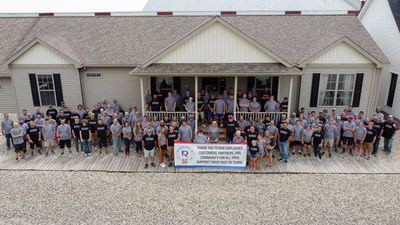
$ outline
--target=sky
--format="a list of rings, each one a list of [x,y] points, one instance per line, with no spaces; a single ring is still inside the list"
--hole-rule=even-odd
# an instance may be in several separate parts
[[[147,0],[14,0],[8,1],[2,0],[0,3],[0,13],[26,13],[49,12],[116,12],[137,11],[141,11],[147,2]]]

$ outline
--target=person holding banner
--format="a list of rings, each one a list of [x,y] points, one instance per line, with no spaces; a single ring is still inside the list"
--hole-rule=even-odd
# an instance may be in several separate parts
[[[212,122],[212,126],[209,127],[208,132],[208,136],[211,144],[212,143],[217,143],[219,140],[219,128],[217,127],[217,123],[215,120]]]
[[[228,143],[232,142],[235,134],[238,128],[238,126],[237,122],[233,120],[233,116],[231,115],[229,115],[228,118],[229,119],[225,122],[223,131],[224,133],[224,138],[226,139],[226,143]]]
[[[256,170],[256,164],[257,154],[259,151],[259,149],[257,145],[257,140],[252,140],[251,142],[251,146],[250,144],[249,148],[251,163],[251,169],[249,170],[253,171]]]
[[[155,168],[154,159],[155,148],[157,144],[157,139],[150,129],[148,129],[146,133],[143,137],[142,141],[142,145],[144,146],[145,167],[146,170],[148,167],[148,159],[150,156],[151,160],[151,166]]]
[[[195,137],[193,142],[196,143],[207,143],[208,141],[207,137],[203,135],[203,131],[201,130],[200,129],[197,133],[197,135]]]
[[[162,168],[166,167],[166,164],[164,162],[164,156],[167,150],[166,137],[166,131],[165,127],[161,127],[160,133],[158,135],[158,146],[160,151],[159,154],[159,159],[160,165]]]

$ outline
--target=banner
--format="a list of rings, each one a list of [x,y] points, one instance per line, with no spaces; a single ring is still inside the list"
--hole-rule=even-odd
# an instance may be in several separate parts
[[[199,143],[175,142],[174,146],[175,162],[175,168],[209,168],[232,169],[245,169],[246,165],[246,159],[247,147],[246,143],[212,143],[214,144],[206,143],[207,144]]]

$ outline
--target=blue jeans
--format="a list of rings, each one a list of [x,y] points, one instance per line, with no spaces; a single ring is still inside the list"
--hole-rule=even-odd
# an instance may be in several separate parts
[[[372,154],[376,154],[378,152],[378,148],[380,143],[381,137],[377,137],[374,144],[373,145],[373,150]]]
[[[130,153],[130,145],[131,141],[129,139],[125,138],[123,138],[125,145],[125,155],[131,154]]]
[[[384,141],[384,150],[385,150],[387,154],[391,154],[393,139],[394,139],[393,137],[390,139],[385,138]]]
[[[79,149],[79,143],[81,144],[81,148],[83,151],[83,144],[80,140],[80,138],[76,137],[75,138],[75,148],[78,153]]]
[[[288,144],[287,142],[283,142],[279,141],[279,147],[281,150],[281,157],[282,159],[287,161],[288,159]]]
[[[119,138],[117,139],[113,139],[113,150],[114,154],[117,154],[117,151],[121,151],[121,139]]]
[[[9,150],[11,146],[11,141],[12,137],[11,134],[5,134],[6,140],[7,149]]]
[[[233,137],[230,137],[226,136],[226,143],[232,143],[233,139]]]
[[[83,139],[82,148],[86,154],[90,153],[90,143],[88,139]]]

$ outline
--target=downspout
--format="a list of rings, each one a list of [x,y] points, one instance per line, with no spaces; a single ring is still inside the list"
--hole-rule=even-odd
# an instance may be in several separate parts
[[[80,68],[78,68],[78,76],[80,85],[79,85],[81,96],[82,104],[84,107],[85,108],[86,108],[84,95],[83,88],[83,78],[82,80],[81,72],[84,72],[87,68],[84,66]]]

